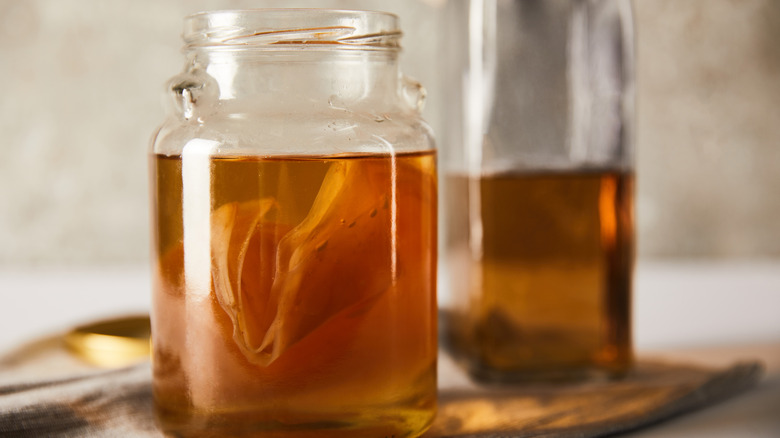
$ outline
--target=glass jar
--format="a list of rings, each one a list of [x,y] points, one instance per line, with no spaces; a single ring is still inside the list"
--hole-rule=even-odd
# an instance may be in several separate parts
[[[153,218],[153,391],[157,415],[164,429],[180,435],[245,436],[418,436],[432,423],[436,402],[436,208],[437,188],[433,139],[428,125],[419,117],[424,89],[399,73],[398,58],[400,33],[397,16],[376,12],[290,9],[203,12],[185,18],[186,68],[169,83],[170,112],[152,141],[151,166]]]
[[[441,298],[443,339],[447,349],[476,379],[492,381],[563,380],[623,375],[632,365],[631,296],[634,251],[633,184],[633,42],[630,3],[626,0],[467,1],[448,3],[449,42],[466,50],[450,51],[450,123],[442,153],[446,230],[445,236],[446,286]]]

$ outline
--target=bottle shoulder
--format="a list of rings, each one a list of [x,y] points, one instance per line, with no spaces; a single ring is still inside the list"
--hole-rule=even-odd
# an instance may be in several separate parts
[[[178,155],[190,144],[208,144],[209,155],[326,155],[350,153],[366,154],[425,151],[435,148],[432,130],[416,111],[405,110],[400,108],[383,111],[331,108],[324,111],[291,112],[279,111],[217,111],[188,120],[171,116],[162,124],[152,141],[151,148],[153,153],[167,155]]]

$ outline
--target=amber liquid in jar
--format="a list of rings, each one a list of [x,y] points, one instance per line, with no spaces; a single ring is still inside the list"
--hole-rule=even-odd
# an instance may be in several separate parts
[[[497,381],[576,379],[597,374],[618,376],[627,371],[632,363],[630,304],[634,245],[633,220],[633,174],[619,171],[585,171],[576,173],[499,174],[473,178],[456,175],[448,178],[448,263],[454,291],[464,305],[454,307],[446,316],[444,338],[447,346],[477,379]]]
[[[157,415],[164,429],[186,436],[190,430],[198,436],[230,436],[361,437],[418,436],[430,425],[436,409],[436,178],[433,151],[390,156],[216,157],[186,153],[182,156],[153,156],[152,171],[156,211],[153,332],[153,389]]]

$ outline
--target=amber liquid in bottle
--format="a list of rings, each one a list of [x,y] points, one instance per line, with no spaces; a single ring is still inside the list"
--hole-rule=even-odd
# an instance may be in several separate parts
[[[445,344],[477,379],[497,381],[576,379],[597,374],[616,376],[626,372],[632,363],[630,304],[634,246],[633,217],[633,174],[616,171],[585,171],[577,173],[500,174],[472,178],[457,175],[449,177],[447,194],[448,216],[447,251],[450,276],[456,304],[443,320]]]
[[[436,405],[436,178],[433,151],[392,156],[262,157],[152,156],[155,215],[154,311],[152,316],[154,395],[157,415],[164,428],[179,435],[216,436],[375,437],[420,435],[432,421]]]

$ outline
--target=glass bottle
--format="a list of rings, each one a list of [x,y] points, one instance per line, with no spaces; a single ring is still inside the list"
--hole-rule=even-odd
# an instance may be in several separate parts
[[[631,333],[631,296],[634,249],[633,192],[633,43],[630,3],[624,0],[470,0],[448,3],[449,45],[463,50],[449,50],[449,123],[442,160],[446,231],[444,239],[446,267],[441,305],[443,309],[442,337],[447,349],[476,379],[489,381],[568,380],[600,375],[619,376],[629,369],[633,360]]]
[[[151,165],[153,220],[153,389],[156,413],[163,429],[184,436],[418,436],[431,424],[436,404],[436,171],[432,133],[419,114],[424,94],[420,85],[399,74],[398,59],[400,33],[397,16],[374,11],[282,10],[209,11],[185,18],[186,70],[169,82],[170,113],[152,140]]]

